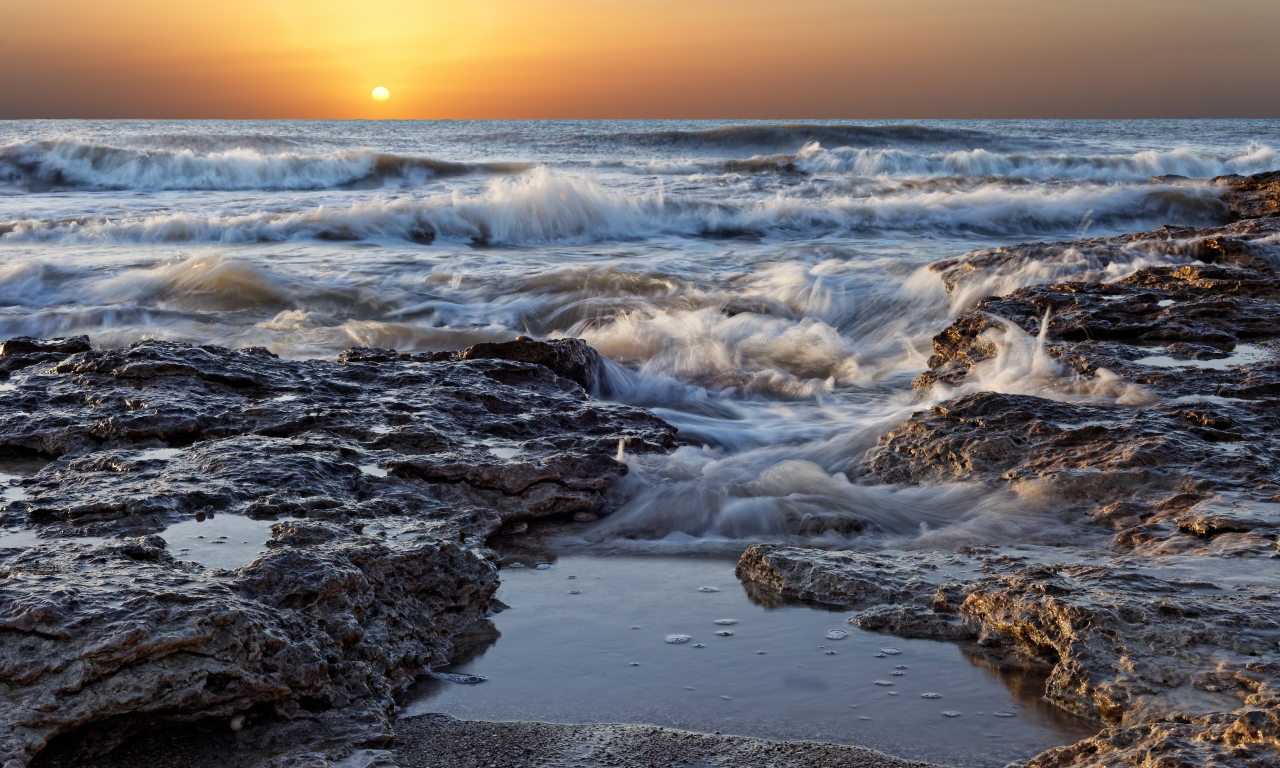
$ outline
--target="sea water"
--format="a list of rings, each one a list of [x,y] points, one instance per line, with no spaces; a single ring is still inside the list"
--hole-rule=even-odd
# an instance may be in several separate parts
[[[987,390],[1146,408],[1150,395],[1117,379],[1079,377],[1044,353],[1043,340],[1012,327],[996,338],[1001,355],[974,368],[964,389],[912,392],[910,380],[927,367],[933,336],[984,296],[1063,279],[1109,280],[1183,257],[1132,252],[1106,264],[1077,251],[976,276],[951,295],[928,264],[984,247],[1226,222],[1227,210],[1209,184],[1156,178],[1172,174],[1197,179],[1270,170],[1278,165],[1279,121],[773,121],[384,121],[0,121],[0,337],[88,335],[98,348],[154,338],[237,347],[260,344],[287,358],[331,358],[349,346],[393,347],[403,352],[450,350],[519,336],[584,338],[609,360],[604,385],[594,396],[650,408],[679,430],[682,446],[667,455],[618,454],[631,470],[617,490],[618,510],[578,535],[573,550],[596,558],[645,553],[615,612],[641,611],[643,579],[680,568],[651,557],[739,553],[749,542],[786,540],[816,546],[951,548],[959,544],[1078,543],[1082,534],[1061,519],[1052,500],[962,483],[907,488],[861,482],[877,438],[914,412],[966,391]],[[903,676],[867,651],[881,639],[829,639],[830,620],[806,607],[772,614],[749,606],[722,568],[681,596],[681,613],[708,597],[703,623],[657,628],[657,612],[636,619],[648,629],[581,633],[622,664],[608,674],[660,681],[681,665],[722,664],[681,709],[612,709],[620,718],[665,720],[710,728],[720,706],[742,732],[789,734],[747,673],[811,634],[808,665],[849,665],[830,679],[813,667],[793,673],[851,688],[838,709],[890,707],[888,692],[934,662],[907,660]],[[169,546],[228,566],[261,551],[264,531],[220,530],[194,525]],[[572,611],[601,598],[586,571],[511,613],[510,637],[540,599]],[[917,692],[944,694],[928,706],[962,713],[927,726],[971,735],[973,702],[943,690],[941,678]],[[518,717],[575,716],[550,686],[522,699]],[[551,583],[557,569],[504,569],[505,591]],[[789,522],[805,516],[861,523],[800,537]],[[813,711],[813,737],[835,737],[858,725]],[[874,680],[894,683],[872,707]],[[497,458],[518,455],[519,445],[494,445]],[[1070,734],[1021,741],[1024,751]],[[901,659],[927,646],[900,640]],[[753,619],[777,624],[767,643]],[[477,687],[511,685],[513,671]],[[663,643],[667,634],[689,635],[688,643]],[[975,671],[949,644],[952,662]],[[935,746],[957,737],[938,730]]]

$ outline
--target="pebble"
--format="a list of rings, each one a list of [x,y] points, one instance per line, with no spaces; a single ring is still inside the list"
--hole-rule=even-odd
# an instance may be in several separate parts
[[[698,648],[703,648],[706,646],[702,644],[695,644],[691,647]]]

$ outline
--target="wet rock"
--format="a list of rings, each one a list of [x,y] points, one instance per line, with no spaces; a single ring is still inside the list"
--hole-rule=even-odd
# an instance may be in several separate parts
[[[885,559],[868,553],[827,552],[774,545],[755,545],[743,555],[737,575],[785,593],[829,603],[848,604],[855,598],[861,610],[849,620],[863,628],[914,637],[954,638],[979,637],[984,645],[1053,665],[1045,697],[1066,710],[1103,722],[1134,726],[1179,712],[1196,715],[1247,708],[1280,707],[1280,603],[1275,580],[1223,590],[1210,583],[1189,583],[1161,577],[1158,562],[1140,568],[1131,563],[1030,563],[1023,557],[987,557],[980,577],[951,573],[946,555],[918,553],[898,572],[885,572]],[[1050,550],[1043,557],[1062,556]]]
[[[1016,486],[1031,481],[1046,483],[1069,502],[1104,507],[1122,501],[1151,503],[1177,493],[1213,490],[1265,491],[1275,485],[1270,473],[1280,449],[1272,435],[1276,420],[1267,406],[1256,411],[1237,407],[1189,408],[1185,405],[1162,405],[1150,408],[1066,403],[1033,396],[981,392],[952,400],[917,413],[880,438],[880,449],[869,462],[870,473],[883,482],[906,483],[976,480]],[[1253,451],[1224,452],[1223,442],[1251,441]],[[1236,416],[1229,429],[1206,425],[1206,420],[1221,426],[1228,413]]]
[[[1280,719],[1277,710],[1271,709],[1198,717],[1174,716],[1139,726],[1105,729],[1096,736],[1071,745],[1048,750],[1028,760],[1010,764],[1019,768],[1154,768],[1162,766],[1241,768],[1269,768],[1280,763]]]
[[[561,377],[577,383],[589,393],[598,392],[603,381],[603,364],[597,352],[582,339],[562,339],[539,342],[528,337],[520,337],[514,341],[481,343],[462,351],[419,354],[414,355],[399,353],[395,349],[352,348],[345,351],[336,359],[340,362],[387,362],[395,360],[438,362],[458,360],[506,360],[540,365]]]
[[[30,337],[18,337],[0,342],[0,378],[6,378],[14,371],[43,363],[53,363],[64,359],[67,355],[91,350],[88,337],[84,336],[43,340]]]
[[[0,734],[0,760],[24,764],[55,738],[71,755],[92,755],[155,723],[240,723],[236,738],[270,753],[280,744],[382,745],[389,736],[390,694],[444,656],[451,635],[482,618],[498,580],[484,541],[508,520],[609,510],[609,490],[627,468],[612,458],[623,440],[634,453],[671,447],[675,430],[643,410],[590,400],[582,385],[542,365],[490,356],[411,359],[387,352],[357,350],[339,362],[282,360],[258,347],[238,351],[148,340],[121,349],[93,350],[82,340],[48,342],[5,342],[13,356],[48,355],[54,358],[17,368],[0,403],[0,453],[55,458],[4,499],[0,520],[15,546],[0,547]],[[167,525],[230,515],[276,521],[264,554],[238,570],[214,570],[177,558],[164,539]],[[596,359],[573,343],[556,343],[562,371],[586,379],[572,364]],[[107,537],[104,544],[76,543],[70,536]]]
[[[475,544],[459,541],[457,525],[442,524],[410,541],[384,543],[358,536],[300,549],[284,547],[235,572],[209,572],[194,564],[175,561],[157,537],[90,546],[58,541],[5,558],[0,566],[0,714],[6,725],[0,756],[22,763],[56,737],[97,722],[110,727],[84,740],[86,748],[104,749],[151,723],[228,719],[252,710],[275,714],[285,728],[308,728],[320,739],[351,727],[350,716],[337,711],[388,695],[446,652],[449,634],[483,617],[484,604],[497,586],[496,570]],[[367,739],[386,731],[390,721],[384,705],[367,712],[372,719]]]
[[[1233,175],[1217,177],[1212,180],[1213,184],[1221,188],[1221,195],[1228,205],[1233,216],[1239,219],[1253,219],[1280,216],[1280,170],[1244,177]]]
[[[1170,516],[1145,512],[1178,493],[1229,494],[1251,505],[1277,495],[1275,467],[1280,465],[1274,397],[1280,396],[1280,363],[1271,344],[1280,337],[1280,281],[1272,265],[1280,262],[1280,248],[1274,241],[1280,219],[1261,219],[1210,230],[1163,229],[1143,235],[982,251],[934,266],[954,292],[989,283],[1012,264],[1022,269],[1037,259],[1091,258],[1099,273],[1152,252],[1198,259],[1201,263],[1143,268],[1112,282],[1081,280],[1023,287],[1001,297],[988,296],[936,337],[929,369],[913,383],[922,394],[950,399],[914,416],[883,436],[868,465],[870,478],[897,483],[967,480],[1012,484],[1043,483],[1099,525],[1119,531],[1114,544],[1148,551],[1272,555],[1280,529],[1267,517],[1248,529],[1174,524]],[[1030,360],[1043,383],[1023,395],[982,391],[990,382],[1000,385],[1002,359]]]
[[[785,597],[854,606],[887,603],[911,602],[933,592],[929,579],[931,569],[919,567],[892,556],[869,553],[829,552],[776,545],[756,545],[747,549],[741,557],[735,571],[739,579],[767,586]]]

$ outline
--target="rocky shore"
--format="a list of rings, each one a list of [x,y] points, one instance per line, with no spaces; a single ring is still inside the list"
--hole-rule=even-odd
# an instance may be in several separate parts
[[[676,431],[646,410],[600,400],[604,369],[595,351],[579,340],[505,342],[422,356],[360,347],[329,361],[284,361],[263,348],[229,349],[151,340],[100,350],[79,338],[0,342],[0,471],[9,476],[0,516],[0,766],[112,764],[111,749],[140,733],[177,725],[199,728],[248,767],[305,768],[433,765],[446,754],[502,754],[462,765],[538,763],[760,765],[821,760],[843,765],[908,765],[876,753],[826,745],[792,746],[642,727],[464,724],[436,717],[396,723],[391,695],[443,660],[452,636],[485,617],[499,581],[488,538],[538,519],[594,519],[620,503],[613,489],[628,469],[615,455],[672,450]],[[1065,546],[965,547],[953,552],[833,552],[761,543],[745,552],[737,570],[748,590],[847,606],[862,629],[972,643],[997,663],[1051,669],[1046,697],[1099,726],[1098,736],[1029,759],[1027,768],[1210,765],[1255,768],[1280,764],[1280,358],[1280,193],[1276,174],[1217,180],[1238,222],[1210,229],[1167,227],[1140,235],[985,249],[931,267],[953,295],[972,298],[972,309],[940,333],[915,389],[936,402],[884,434],[856,482],[910,484],[973,481],[1052,504],[1079,538]],[[164,537],[170,526],[229,517],[262,522],[262,548],[234,567],[206,568]],[[984,296],[1001,278],[1029,266],[1080,277]],[[1153,263],[1114,280],[1108,270],[1145,257]]]
[[[1280,457],[1277,433],[1280,397],[1280,217],[1280,174],[1217,180],[1239,221],[1209,230],[1171,227],[1137,235],[983,250],[931,266],[953,295],[999,283],[1000,276],[1035,263],[1050,273],[1064,265],[1087,266],[1097,279],[1047,283],[976,299],[974,308],[936,336],[928,370],[913,382],[918,391],[950,399],[914,415],[882,437],[861,481],[913,484],[971,480],[1054,502],[1078,540],[1065,546],[961,548],[955,552],[830,552],[760,544],[743,554],[737,574],[761,590],[850,607],[854,626],[903,636],[975,642],[994,662],[1050,669],[1046,698],[1102,727],[1097,737],[1042,753],[1022,764],[1027,768],[1103,766],[1271,766],[1280,764]],[[1112,264],[1132,263],[1142,255],[1172,257],[1183,264],[1144,267],[1118,281],[1103,279]],[[988,391],[1017,379],[1026,393]]]
[[[386,350],[353,349],[334,362],[280,360],[264,349],[231,350],[154,341],[99,352],[79,339],[13,339],[0,344],[0,365],[8,379],[0,406],[0,450],[15,465],[40,468],[7,488],[0,540],[0,761],[8,768],[23,765],[60,736],[59,753],[81,758],[103,753],[140,729],[160,724],[220,722],[266,758],[301,743],[339,760],[354,748],[385,745],[391,737],[391,695],[440,660],[451,635],[482,618],[498,582],[486,538],[506,525],[537,517],[600,513],[610,507],[609,489],[627,469],[612,457],[624,442],[631,453],[672,448],[675,430],[645,411],[595,400],[600,362],[594,351],[578,340],[480,345],[460,353],[409,357]],[[183,558],[161,535],[171,523],[239,515],[269,524],[266,553],[236,569],[212,569]]]

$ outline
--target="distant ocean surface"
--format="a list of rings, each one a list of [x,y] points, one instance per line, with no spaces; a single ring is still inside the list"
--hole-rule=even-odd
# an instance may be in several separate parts
[[[786,516],[856,509],[886,541],[975,535],[1009,539],[1046,535],[1044,518],[1010,515],[1021,500],[970,486],[902,488],[858,485],[859,468],[878,436],[921,407],[909,387],[931,353],[931,337],[979,297],[949,296],[926,264],[982,247],[1224,222],[1227,210],[1208,186],[1152,183],[1152,176],[1247,174],[1280,168],[1280,121],[971,121],[760,123],[738,121],[326,122],[262,121],[0,121],[0,337],[88,334],[96,346],[114,346],[149,337],[230,346],[263,345],[286,357],[330,357],[355,344],[415,351],[453,349],[519,335],[585,338],[612,361],[607,397],[653,408],[692,444],[666,457],[633,458],[629,504],[610,519],[615,539],[673,547],[782,535]],[[989,294],[1033,283],[1100,274],[1084,257],[1074,263],[1030,266],[982,286]],[[1039,384],[1010,375],[987,386],[1032,393]],[[1153,262],[1137,256],[1105,273],[1115,278]]]

